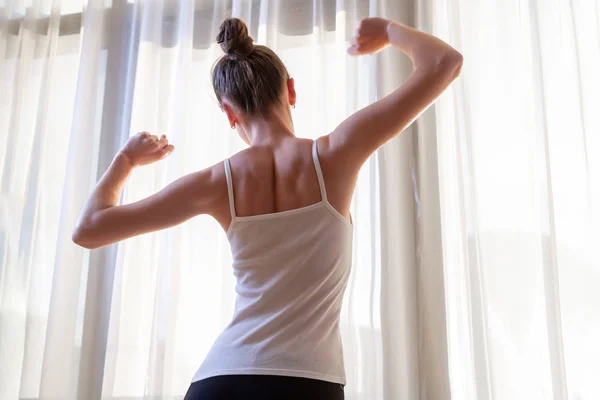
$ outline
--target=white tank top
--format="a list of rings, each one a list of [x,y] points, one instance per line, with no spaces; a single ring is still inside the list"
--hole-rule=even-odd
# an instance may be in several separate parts
[[[317,379],[342,384],[346,383],[339,323],[343,296],[350,272],[352,252],[352,225],[328,201],[315,141],[311,150],[321,193],[321,202],[296,209],[268,214],[243,217],[236,217],[229,160],[224,160],[232,221],[227,233],[232,253],[237,295],[233,318],[217,339],[192,380],[197,381],[211,376],[245,374],[290,376]]]

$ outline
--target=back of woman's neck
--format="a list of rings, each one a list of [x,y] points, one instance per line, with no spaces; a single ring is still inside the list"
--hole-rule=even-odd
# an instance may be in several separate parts
[[[244,128],[249,139],[253,146],[257,146],[270,145],[295,136],[292,122],[289,116],[286,117],[278,113],[274,113],[265,118],[256,118],[247,122],[246,126]]]

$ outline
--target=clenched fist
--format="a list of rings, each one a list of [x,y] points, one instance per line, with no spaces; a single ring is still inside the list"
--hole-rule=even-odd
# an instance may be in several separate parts
[[[389,44],[387,29],[391,21],[381,18],[364,18],[360,23],[355,32],[355,36],[350,40],[350,46],[347,51],[351,55],[355,55],[372,54],[377,52]]]
[[[121,154],[125,155],[134,166],[143,166],[160,160],[166,157],[173,152],[174,146],[169,144],[165,135],[162,135],[160,138],[147,132],[141,132],[129,138],[120,151]]]

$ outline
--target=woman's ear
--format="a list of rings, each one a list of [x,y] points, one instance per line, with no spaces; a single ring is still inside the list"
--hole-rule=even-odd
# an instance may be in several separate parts
[[[232,109],[228,104],[222,103],[220,106],[221,110],[226,113],[229,123],[232,128],[236,126],[239,122],[238,122],[237,118]]]
[[[289,102],[290,106],[295,106],[296,102],[296,98],[295,83],[293,78],[289,78],[287,81],[288,94]]]

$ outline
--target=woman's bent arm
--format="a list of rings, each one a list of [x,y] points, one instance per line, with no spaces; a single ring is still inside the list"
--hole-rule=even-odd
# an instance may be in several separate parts
[[[435,37],[403,25],[378,18],[369,18],[362,21],[351,46],[348,50],[350,54],[357,55],[373,53],[390,44],[409,56],[413,62],[414,70],[406,82],[384,98],[358,111],[343,122],[329,135],[321,138],[319,152],[333,164],[344,165],[345,173],[356,174],[365,161],[381,146],[405,129],[438,98],[459,74],[462,66],[462,55],[448,44]]]

